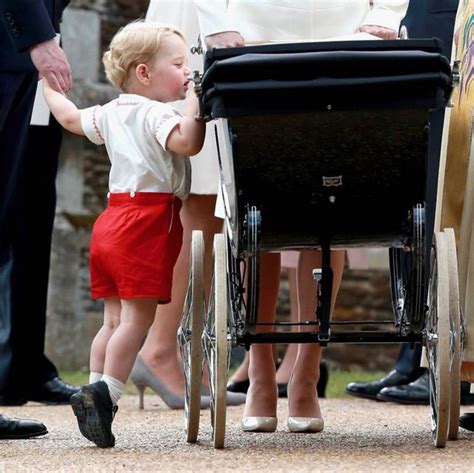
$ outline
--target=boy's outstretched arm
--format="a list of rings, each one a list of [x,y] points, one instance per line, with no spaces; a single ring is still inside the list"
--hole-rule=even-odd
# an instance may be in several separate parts
[[[85,134],[82,128],[80,116],[81,116],[80,110],[64,95],[52,89],[51,87],[45,79],[43,79],[43,89],[45,98],[52,113],[61,126],[67,130],[73,133],[84,136]]]
[[[186,108],[184,114],[179,123],[170,133],[165,146],[172,151],[181,155],[192,156],[198,153],[203,146],[205,134],[205,123],[195,118],[199,112],[199,102],[193,90],[190,90],[186,99]]]

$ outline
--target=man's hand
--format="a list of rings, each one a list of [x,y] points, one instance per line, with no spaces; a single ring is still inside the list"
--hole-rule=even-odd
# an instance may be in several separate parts
[[[31,60],[41,76],[45,78],[53,90],[65,93],[72,89],[72,74],[70,65],[64,52],[59,46],[54,39],[51,39],[37,44],[30,48],[30,52]]]
[[[397,39],[397,31],[385,27],[374,25],[365,25],[360,27],[358,31],[370,34],[379,37],[383,39]]]
[[[221,48],[237,47],[241,47],[245,46],[245,41],[239,32],[231,31],[227,31],[225,32],[217,33],[206,37],[205,40],[208,49]]]

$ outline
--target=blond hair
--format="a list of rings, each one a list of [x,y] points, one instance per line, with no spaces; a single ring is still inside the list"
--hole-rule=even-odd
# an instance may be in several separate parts
[[[107,79],[116,87],[122,91],[126,91],[128,81],[130,77],[130,73],[137,65],[149,62],[158,51],[163,37],[172,34],[176,34],[186,41],[183,33],[177,28],[171,25],[145,22],[142,19],[129,24],[122,28],[116,33],[111,42],[108,50],[103,55],[103,62]]]

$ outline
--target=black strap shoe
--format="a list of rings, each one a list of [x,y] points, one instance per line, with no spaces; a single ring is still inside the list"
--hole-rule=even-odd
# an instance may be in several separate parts
[[[115,438],[111,431],[112,422],[118,407],[113,405],[107,384],[101,380],[97,382],[83,386],[80,391],[72,396],[70,402],[75,415],[77,418],[79,428],[83,436],[94,443],[101,448],[107,448],[115,446]]]
[[[385,401],[394,402],[402,404],[415,405],[429,405],[430,391],[429,371],[425,370],[419,378],[412,382],[401,386],[387,387],[381,390],[377,395],[377,399]]]
[[[48,433],[46,426],[42,423],[34,420],[19,419],[13,418],[0,414],[0,439],[25,439],[44,435]]]
[[[42,403],[50,405],[56,405],[69,404],[71,396],[79,391],[81,387],[68,384],[58,377],[56,377],[29,391],[28,396],[28,400]]]
[[[353,382],[348,385],[345,390],[347,394],[358,397],[376,400],[378,399],[377,395],[383,388],[408,384],[416,378],[414,377],[405,375],[394,369],[387,375],[379,380],[371,382]]]

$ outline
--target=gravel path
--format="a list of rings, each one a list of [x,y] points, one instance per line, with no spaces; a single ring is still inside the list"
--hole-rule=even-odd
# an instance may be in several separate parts
[[[77,428],[75,419],[69,406],[44,406],[33,403],[17,408],[2,408],[2,412],[14,416],[35,418],[47,423],[50,434],[36,439],[11,441],[0,441],[0,472],[23,471],[60,471],[65,472],[88,471],[221,471],[348,471],[352,472],[365,471],[473,471],[474,459],[474,435],[461,429],[458,442],[449,442],[446,449],[434,449],[431,440],[429,411],[427,407],[407,406],[353,399],[331,399],[321,401],[326,425],[324,432],[319,434],[291,434],[286,429],[285,421],[287,413],[286,400],[279,400],[279,427],[275,434],[244,434],[238,429],[243,407],[228,408],[226,446],[225,450],[214,450],[211,445],[209,410],[202,411],[199,443],[187,444],[184,436],[182,411],[170,411],[154,396],[148,396],[145,400],[146,411],[137,410],[137,400],[132,396],[126,396],[121,402],[114,426],[117,442],[115,448],[104,450],[95,447],[81,436]]]

